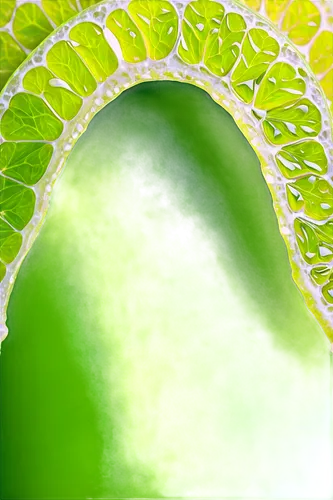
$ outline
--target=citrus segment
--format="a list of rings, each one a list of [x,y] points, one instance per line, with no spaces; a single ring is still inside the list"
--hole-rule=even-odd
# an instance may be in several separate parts
[[[51,159],[53,152],[53,148],[51,144],[36,142],[5,142],[0,145],[0,173],[9,178],[20,182],[27,185],[33,185],[37,183],[44,174]]]
[[[295,227],[297,240],[304,259],[308,264],[315,264],[331,262],[333,259],[333,219],[325,223],[320,224],[301,218],[295,218]]]
[[[18,230],[22,230],[29,222],[33,214],[35,203],[35,194],[33,190],[9,179],[2,176],[0,178],[0,211],[1,217],[13,227]]]
[[[310,60],[311,66],[314,72],[318,75],[325,73],[329,68],[333,66],[333,32],[323,31],[316,38],[313,43],[310,50]]]
[[[314,267],[311,272],[311,276],[316,283],[316,284],[321,285],[322,285],[328,281],[333,279],[333,268],[323,265],[315,267]]]
[[[41,42],[53,29],[45,15],[37,5],[32,3],[26,3],[19,6],[17,9],[13,23],[13,27],[17,40],[25,47],[31,50],[41,43]]]
[[[275,23],[279,22],[279,21],[285,10],[290,1],[291,0],[265,0],[264,4],[267,16]]]
[[[302,99],[294,104],[286,107],[280,107],[269,110],[263,122],[263,130],[268,140],[275,145],[280,145],[306,138],[317,136],[321,129],[321,114],[318,108],[312,102],[307,99]]]
[[[9,264],[14,260],[18,253],[21,247],[23,239],[21,233],[15,231],[10,225],[0,218],[0,258],[2,263]]]
[[[63,124],[51,111],[42,98],[26,93],[21,92],[15,95],[11,100],[8,108],[2,117],[1,132],[4,138],[8,140],[45,140],[52,141],[57,139],[61,134],[63,130]]]
[[[132,63],[143,61],[147,55],[145,46],[142,35],[126,11],[122,9],[117,9],[110,14],[107,19],[106,22],[107,27],[116,38],[120,46],[124,60],[127,62]]]
[[[0,32],[0,87],[2,88],[8,79],[15,70],[26,58],[26,54],[21,48],[11,35],[5,32]]]
[[[77,14],[78,10],[75,0],[42,0],[42,7],[50,19],[54,22],[56,26],[58,26],[63,23],[76,14]]]
[[[47,63],[50,70],[58,77],[63,80],[77,93],[82,96],[87,96],[92,94],[97,87],[96,82],[92,75],[80,57],[76,53],[69,43],[64,41],[60,41],[51,48],[47,54]]]
[[[209,34],[216,32],[220,29],[220,24],[224,14],[224,7],[219,3],[214,1],[208,2],[201,0],[197,0],[188,4],[185,9],[184,17],[181,28],[181,39],[178,50],[179,54],[183,61],[190,64],[197,64],[203,59],[206,42]]]
[[[2,27],[6,25],[10,20],[12,16],[13,12],[15,8],[16,0],[1,0],[0,3],[0,27]]]
[[[286,10],[282,24],[282,30],[286,32],[294,43],[298,45],[305,45],[311,41],[318,31],[321,21],[320,12],[314,3],[309,0],[293,0]]]
[[[244,3],[252,9],[256,11],[259,11],[261,4],[261,0],[244,0]]]
[[[240,53],[240,49],[241,43],[245,34],[246,25],[244,20],[239,14],[229,13],[224,18],[218,31],[211,31],[207,39],[204,61],[206,66],[212,73],[223,76],[229,73],[236,62]]]
[[[82,104],[82,99],[78,96],[66,88],[54,85],[58,79],[49,70],[42,66],[39,66],[28,71],[23,80],[23,85],[25,89],[39,95],[43,95],[45,99],[55,112],[62,118],[66,120],[69,120],[75,117],[80,109]]]
[[[307,173],[325,174],[327,172],[328,162],[323,146],[319,142],[310,140],[286,146],[281,149],[276,155],[277,164],[281,172],[287,179],[291,179]]]
[[[275,39],[268,35],[267,31],[260,29],[250,29],[245,38],[242,47],[242,53],[240,60],[233,73],[231,78],[232,86],[235,91],[240,98],[247,103],[251,102],[253,98],[256,84],[265,73],[269,66],[278,56],[280,49],[279,45]]]
[[[118,61],[114,52],[104,38],[103,30],[97,25],[92,23],[83,23],[79,26],[74,26],[70,32],[70,40],[74,42],[74,49],[81,57],[97,81],[102,82],[116,70],[118,65]]]
[[[324,220],[333,215],[333,187],[324,179],[314,175],[309,176],[306,176],[291,183],[287,184],[287,193],[289,205],[293,211],[297,212],[302,210],[309,217],[315,220]]]
[[[301,78],[297,77],[296,71],[290,64],[283,62],[273,65],[264,77],[262,84],[259,89],[254,104],[258,109],[266,110],[292,103],[304,95],[305,89],[306,88],[305,81]]]
[[[178,16],[173,6],[170,2],[163,0],[150,0],[150,2],[143,0],[133,0],[129,4],[128,8],[133,20],[141,31],[146,42],[148,54],[151,59],[158,60],[165,58],[170,53],[174,46],[178,35]]]

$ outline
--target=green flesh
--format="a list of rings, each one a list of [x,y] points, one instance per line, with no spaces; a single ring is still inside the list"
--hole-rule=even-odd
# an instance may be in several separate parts
[[[121,81],[132,68],[125,69],[119,58],[119,50],[124,51],[124,62],[138,63],[147,58],[146,66],[140,66],[133,82],[147,79],[146,72],[153,78],[166,77],[183,81],[191,78],[191,66],[200,63],[205,65],[202,74],[209,70],[216,75],[229,78],[222,83],[238,96],[237,106],[252,104],[252,114],[257,120],[258,136],[266,147],[258,150],[268,182],[272,177],[270,168],[271,156],[267,146],[282,146],[275,156],[280,173],[296,180],[286,185],[282,194],[279,184],[275,183],[271,188],[282,234],[289,234],[286,240],[293,268],[293,274],[305,296],[308,304],[323,326],[329,338],[333,338],[332,309],[330,305],[328,283],[324,283],[319,292],[321,298],[317,298],[318,281],[313,280],[312,268],[304,268],[310,264],[333,264],[333,254],[330,250],[332,243],[333,186],[330,178],[322,178],[329,150],[332,130],[327,128],[327,110],[324,102],[319,106],[317,97],[310,100],[315,82],[310,84],[306,68],[300,58],[294,66],[285,61],[285,44],[268,28],[248,27],[244,18],[236,12],[227,13],[220,3],[208,0],[195,0],[186,5],[179,43],[176,47],[179,19],[174,5],[166,0],[131,0],[126,12],[119,9],[104,15],[106,25],[120,46],[110,48],[107,32],[98,23],[99,11],[92,13],[97,22],[74,21],[65,39],[58,39],[45,50],[45,66],[36,65],[25,74],[23,80],[24,92],[18,91],[5,105],[1,126],[2,137],[8,141],[58,141],[54,146],[57,153],[63,149],[69,152],[71,145],[70,126],[84,116],[80,109],[89,109],[84,99],[90,97],[100,106],[109,98],[107,90],[103,95],[100,85],[114,75]],[[10,203],[18,199],[19,207],[9,207],[14,213],[14,222],[2,217],[16,229],[34,232],[34,225],[27,226],[34,215],[38,216],[38,202],[29,187],[23,192],[21,184]],[[55,13],[64,19],[75,6],[69,0],[63,4],[64,11],[54,10],[49,1],[43,0],[43,7],[54,22],[58,23]],[[177,52],[190,76],[179,76],[172,69],[173,63],[164,62],[168,56],[175,57]],[[9,246],[5,248],[11,248],[10,262],[21,259],[19,245]],[[253,135],[250,125],[245,121],[246,111],[243,120],[236,121],[245,134]],[[15,177],[4,181],[1,185],[14,192]],[[28,12],[34,23],[46,27],[34,11]],[[302,177],[306,169],[317,169],[316,176]],[[170,71],[161,72],[158,64],[161,59]],[[38,172],[45,172],[45,164],[33,167]],[[3,174],[12,168],[8,154],[9,163],[4,165]],[[26,217],[21,217],[22,206],[26,207]],[[289,154],[296,156],[296,162],[288,159]],[[292,211],[298,216],[293,224]],[[283,206],[285,196],[289,207]],[[2,266],[1,277],[6,278]],[[223,95],[217,95],[223,104]],[[22,45],[24,33],[20,33]],[[152,62],[156,60],[156,71]],[[241,113],[232,108],[236,115]],[[55,171],[54,165],[48,169]],[[209,78],[205,83],[210,86]],[[63,124],[60,118],[68,122]],[[20,222],[15,221],[19,215]]]
[[[8,311],[10,334],[1,347],[1,497],[9,500],[86,498],[195,497],[286,499],[327,498],[331,495],[330,420],[330,358],[323,335],[292,280],[285,246],[279,233],[269,191],[260,171],[259,161],[229,115],[201,91],[188,85],[149,83],[126,92],[96,116],[69,158],[67,167],[56,186],[47,220],[15,283]],[[252,175],[244,179],[244,167]]]

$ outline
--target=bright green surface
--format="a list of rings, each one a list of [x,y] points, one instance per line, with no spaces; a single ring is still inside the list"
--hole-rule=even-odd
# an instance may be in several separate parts
[[[123,94],[96,117],[70,157],[55,192],[45,226],[20,271],[8,309],[10,335],[1,346],[1,483],[3,499],[26,499],[159,496],[295,498],[327,499],[331,492],[329,355],[327,341],[292,281],[285,246],[279,234],[270,196],[255,156],[229,116],[202,92],[188,85],[166,84],[142,85]]]
[[[289,250],[294,276],[310,310],[314,313],[332,342],[333,336],[330,305],[332,299],[329,281],[322,283],[318,296],[318,281],[307,282],[313,277],[313,269],[309,267],[312,257],[303,252],[305,247],[313,246],[320,250],[323,237],[329,247],[322,256],[318,254],[316,263],[325,264],[333,261],[332,238],[333,213],[331,180],[320,177],[321,165],[316,177],[301,178],[286,187],[286,193],[273,181],[272,146],[281,146],[281,151],[274,150],[276,161],[282,174],[297,173],[296,177],[303,173],[303,164],[309,169],[316,169],[318,160],[322,165],[328,156],[330,145],[325,143],[324,134],[328,137],[330,127],[320,135],[325,116],[321,104],[314,97],[312,86],[307,78],[307,68],[300,59],[293,60],[282,48],[286,43],[273,31],[252,13],[250,25],[247,11],[225,12],[224,4],[208,0],[195,0],[184,4],[184,16],[181,15],[181,4],[174,4],[166,0],[132,0],[125,6],[128,12],[121,9],[112,10],[112,1],[101,9],[90,8],[90,18],[96,22],[88,22],[88,13],[76,16],[71,23],[68,36],[60,31],[55,41],[40,48],[46,58],[41,58],[42,66],[34,59],[32,63],[35,67],[24,73],[23,66],[16,77],[22,80],[23,89],[9,83],[3,94],[4,110],[1,127],[3,138],[8,141],[54,141],[53,146],[58,151],[71,149],[70,132],[74,123],[89,115],[78,115],[84,101],[80,98],[91,96],[91,102],[84,105],[93,115],[96,111],[93,101],[96,105],[111,96],[112,85],[116,94],[123,89],[127,71],[131,74],[134,64],[146,57],[145,66],[138,66],[134,81],[148,80],[148,73],[153,80],[169,78],[186,82],[194,76],[191,70],[191,64],[203,64],[199,80],[209,89],[206,70],[222,77],[222,83],[231,93],[240,99],[229,108],[228,99],[219,92],[218,87],[208,90],[215,100],[232,110],[237,122],[260,156],[266,179],[271,182],[275,208],[280,224],[284,227],[285,241]],[[20,41],[32,47],[39,43],[48,29],[43,20],[44,14],[34,5],[25,4],[17,9],[14,20]],[[29,250],[28,246],[10,245],[6,239],[6,247],[11,250],[10,258],[14,265],[0,270],[1,293],[5,310],[11,291],[10,281],[15,278],[21,263],[19,252],[24,256]],[[79,8],[71,0],[51,5],[49,0],[43,0],[42,4],[54,22],[59,23],[52,16],[56,13],[63,21]],[[23,200],[29,214],[16,229],[24,230],[26,240],[35,230],[33,215],[40,216],[34,197],[26,195]],[[309,241],[307,231],[299,230],[300,218],[293,224],[292,212],[309,219],[315,228],[318,220],[325,222],[318,230],[313,230]],[[241,120],[240,108],[245,103],[254,105],[248,111],[256,120],[257,137],[253,137],[250,124]],[[10,198],[10,205],[19,200],[20,206],[10,208],[18,213],[22,211],[21,195]],[[289,154],[282,147],[297,149],[296,160],[288,159]],[[57,166],[50,161],[48,175],[57,177]],[[114,74],[115,81],[109,80],[110,89],[99,86]],[[7,61],[9,55],[4,37],[1,43]],[[185,63],[183,70],[175,71],[180,59]],[[326,146],[321,158],[317,158],[318,148]],[[260,137],[268,148],[259,147],[257,141]],[[31,29],[37,40],[29,39]],[[231,2],[230,6],[237,10],[239,6]],[[308,153],[312,148],[315,160]],[[5,163],[5,175],[10,165]],[[288,200],[289,210],[284,201],[286,196]],[[45,170],[42,164],[36,170]],[[296,16],[294,10],[289,21]],[[130,61],[128,69],[124,61]],[[59,120],[59,116],[65,120],[64,124]],[[310,10],[313,5],[307,0]],[[152,61],[163,61],[161,65]],[[181,21],[180,37],[178,26]]]

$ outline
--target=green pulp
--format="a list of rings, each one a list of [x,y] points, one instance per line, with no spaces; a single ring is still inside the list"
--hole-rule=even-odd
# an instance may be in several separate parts
[[[308,310],[291,277],[286,248],[279,233],[271,199],[256,156],[228,114],[199,89],[175,83],[149,83],[126,92],[97,115],[69,157],[64,173],[57,183],[45,225],[21,268],[11,297],[8,312],[9,335],[1,347],[1,495],[2,500],[165,497],[318,498],[328,498],[332,493],[330,358],[327,339]]]

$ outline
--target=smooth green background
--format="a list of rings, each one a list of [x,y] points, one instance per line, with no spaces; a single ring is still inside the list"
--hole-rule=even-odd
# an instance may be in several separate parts
[[[66,169],[56,186],[47,220],[17,279],[8,310],[9,336],[3,344],[1,356],[1,489],[2,499],[62,499],[182,496],[193,497],[329,498],[332,493],[330,366],[328,344],[291,279],[286,249],[280,236],[269,193],[261,174],[258,160],[229,115],[198,88],[174,83],[149,83],[127,91],[96,116],[68,159]]]

